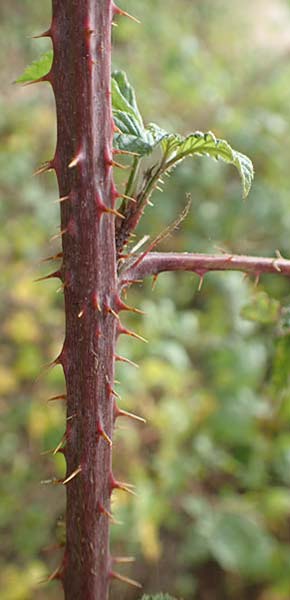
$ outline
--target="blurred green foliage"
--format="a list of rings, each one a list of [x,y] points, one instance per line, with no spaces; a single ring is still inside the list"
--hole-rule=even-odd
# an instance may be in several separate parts
[[[143,582],[147,594],[165,590],[183,600],[287,600],[290,595],[290,377],[290,293],[288,280],[278,275],[262,277],[257,287],[238,273],[208,274],[199,293],[197,277],[189,274],[160,275],[153,292],[149,281],[129,291],[129,301],[146,310],[143,319],[133,317],[127,322],[151,342],[147,345],[121,339],[118,351],[140,364],[139,370],[118,364],[117,372],[124,408],[138,411],[148,420],[146,425],[122,423],[115,434],[115,472],[136,484],[138,496],[133,499],[117,494],[112,507],[122,525],[112,527],[112,543],[116,554],[136,554],[137,562],[130,573]],[[256,0],[253,4],[222,0],[166,0],[125,0],[124,8],[142,19],[141,27],[125,19],[114,30],[114,68],[126,69],[136,90],[145,123],[156,120],[169,131],[211,130],[253,159],[256,172],[254,187],[246,204],[240,200],[239,180],[227,167],[202,159],[186,162],[176,170],[162,194],[156,192],[137,233],[155,235],[179,215],[189,191],[193,199],[192,212],[176,233],[159,247],[164,250],[219,252],[216,248],[274,257],[276,248],[289,257],[290,60],[289,55],[290,4],[284,0]],[[63,535],[64,492],[57,487],[39,483],[64,473],[63,458],[42,453],[57,446],[64,429],[64,412],[61,402],[45,402],[49,397],[64,392],[63,377],[58,367],[38,375],[57,354],[63,338],[63,301],[53,282],[34,283],[34,279],[49,271],[39,260],[58,251],[57,243],[48,240],[58,229],[57,187],[53,176],[31,177],[38,164],[53,155],[55,140],[54,101],[47,85],[19,88],[11,85],[26,65],[50,48],[47,40],[33,40],[27,37],[46,28],[50,18],[50,2],[12,1],[0,5],[0,58],[4,83],[0,97],[0,171],[1,215],[7,235],[0,240],[1,270],[1,325],[0,404],[2,413],[0,453],[2,472],[0,517],[1,529],[1,560],[0,593],[3,600],[59,599],[59,584],[39,585],[57,566],[60,554],[54,545]],[[137,599],[140,594],[118,585],[112,589],[112,599]]]

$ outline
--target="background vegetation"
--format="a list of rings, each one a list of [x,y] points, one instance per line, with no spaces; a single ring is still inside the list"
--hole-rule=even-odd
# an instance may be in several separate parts
[[[115,433],[115,472],[137,485],[138,497],[131,499],[119,493],[114,496],[114,513],[123,524],[112,528],[112,542],[116,554],[134,554],[138,559],[132,570],[125,566],[123,572],[141,580],[147,593],[163,590],[185,600],[287,600],[290,596],[290,383],[289,379],[290,339],[290,282],[279,276],[265,276],[258,286],[238,273],[208,274],[200,292],[194,275],[161,275],[153,292],[149,282],[130,291],[130,300],[146,311],[145,317],[133,319],[136,330],[150,340],[149,346],[121,340],[119,351],[140,364],[139,371],[121,364],[117,375],[124,408],[138,410],[148,421],[147,426],[124,424]],[[252,158],[256,171],[255,184],[247,202],[242,202],[239,179],[233,169],[201,159],[184,163],[174,174],[162,194],[157,193],[138,231],[139,235],[158,233],[182,211],[187,191],[192,193],[192,210],[180,229],[159,249],[217,252],[217,247],[239,253],[275,255],[277,247],[284,256],[290,257],[289,167],[290,147],[290,4],[285,0],[257,0],[247,4],[234,0],[166,0],[127,0],[122,6],[142,19],[141,27],[123,19],[114,30],[114,66],[130,73],[146,121],[155,121],[169,130],[184,132],[209,129]],[[0,60],[3,84],[0,97],[0,159],[3,233],[0,240],[1,270],[1,347],[0,386],[2,421],[0,452],[3,476],[0,500],[1,552],[0,592],[2,600],[55,600],[61,595],[57,584],[38,585],[58,565],[58,550],[53,546],[63,535],[64,490],[39,482],[64,473],[63,458],[42,453],[56,446],[64,431],[64,409],[60,402],[46,404],[46,399],[64,390],[59,367],[39,377],[42,367],[57,355],[63,336],[62,296],[53,282],[33,283],[48,268],[38,261],[58,250],[58,241],[48,242],[58,229],[57,189],[53,174],[32,178],[34,169],[53,154],[55,143],[54,98],[46,85],[23,88],[11,86],[26,64],[50,46],[43,40],[35,41],[27,37],[46,28],[50,18],[50,2],[12,1],[0,4]],[[138,597],[134,590],[115,586],[111,598],[132,600]]]

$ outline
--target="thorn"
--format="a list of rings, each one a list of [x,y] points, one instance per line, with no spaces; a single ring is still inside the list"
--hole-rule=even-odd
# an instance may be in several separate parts
[[[39,583],[42,584],[48,583],[54,580],[63,578],[62,577],[62,565],[58,567],[52,572],[52,574],[45,579],[40,581]]]
[[[73,414],[67,417],[66,420],[66,421],[73,420],[71,419],[76,418],[77,414],[78,413],[73,413]]]
[[[108,213],[113,215],[122,219],[125,219],[125,216],[117,210],[115,209],[105,207],[102,212]]]
[[[59,452],[62,447],[64,442],[65,442],[66,436],[66,434],[64,434],[61,440],[58,445],[57,445],[55,449],[50,450],[42,452],[41,455],[45,455],[49,454],[56,455],[58,451]]]
[[[36,176],[49,171],[54,170],[53,159],[52,161],[48,161],[44,163],[35,171],[34,170],[33,176]]]
[[[99,313],[100,311],[101,313],[101,307],[100,305],[98,296],[96,292],[93,295],[93,307],[97,309]]]
[[[282,257],[281,252],[277,249],[276,248],[275,253],[278,259],[283,259],[283,255]]]
[[[61,271],[58,270],[54,272],[45,276],[35,279],[34,282],[37,282],[47,280],[53,278],[57,278],[62,279],[62,276]]]
[[[136,561],[136,558],[131,556],[127,557],[118,556],[116,557],[112,557],[112,561],[116,563],[131,563]]]
[[[139,157],[140,155],[139,153],[128,151],[127,150],[113,149],[113,154],[126,155],[132,156],[136,156]]]
[[[152,284],[152,291],[154,290],[157,283],[158,277],[159,274],[155,274],[153,277]]]
[[[99,512],[108,518],[111,522],[111,523],[120,525],[124,524],[120,521],[119,521],[116,519],[115,518],[111,512],[104,508],[102,504],[99,501],[98,503],[98,508]]]
[[[109,445],[111,448],[113,444],[113,443],[109,436],[106,433],[103,428],[98,421],[97,426],[97,434],[103,438]]]
[[[47,400],[47,403],[52,402],[59,400],[65,400],[67,399],[67,395],[65,394],[61,394],[63,395],[58,395],[51,397]]]
[[[132,579],[118,573],[114,571],[110,571],[109,576],[114,579],[116,579],[123,582],[133,586],[133,587],[142,588],[143,586],[138,582]]]
[[[124,165],[115,161],[111,160],[107,161],[107,164],[114,167],[119,168],[123,170],[127,170],[130,166],[131,165]]]
[[[23,83],[23,87],[25,87],[36,84],[44,82],[49,82],[51,81],[50,74],[51,73],[47,73],[47,74],[35,80]]]
[[[125,417],[130,418],[136,421],[143,422],[141,423],[146,423],[146,420],[143,418],[130,412],[120,409],[115,403],[115,408],[114,413],[115,411],[115,417]]]
[[[114,478],[111,473],[111,490],[117,489],[122,490],[132,495],[137,496],[136,492],[131,488],[135,486],[133,486],[130,484],[123,482],[118,481],[114,479]]]
[[[242,281],[244,281],[249,277],[249,273],[245,272],[243,274]],[[273,263],[274,268],[276,268],[274,262],[275,264],[275,260],[274,258]],[[279,270],[280,272],[280,269]]]
[[[78,152],[74,158],[71,161],[68,166],[69,169],[73,168],[78,165],[81,161],[83,157],[82,154],[82,152]]]
[[[206,275],[206,271],[202,270],[196,270],[195,272],[199,277],[200,278],[198,288],[198,293],[201,289],[203,284],[204,278],[205,273]]]
[[[50,27],[49,29],[45,31],[40,34],[35,35],[31,36],[28,36],[30,40],[31,39],[36,39],[48,37],[52,37],[51,31]]]
[[[201,291],[204,279],[204,276],[200,276],[198,288],[198,292]]]
[[[51,369],[58,365],[58,364],[62,364],[61,363],[58,356],[55,360],[43,366],[40,372],[36,378],[36,382],[46,373]]]
[[[140,20],[139,20],[135,17],[124,11],[114,4],[113,5],[113,13],[122,16],[124,16],[132,20],[138,24],[140,24]]]
[[[119,320],[119,316],[116,311],[113,310],[110,306],[106,305],[105,307],[105,311],[110,314],[111,314],[118,320]]]
[[[119,324],[118,327],[118,334],[122,334],[127,335],[134,338],[139,340],[145,343],[148,343],[148,339],[147,341],[145,338],[134,332],[125,328]]]
[[[121,399],[120,395],[116,392],[110,383],[109,378],[107,375],[105,377],[108,389],[109,392],[118,399],[121,400]]]
[[[119,296],[118,295],[115,299],[115,303],[118,310],[119,311],[125,310],[126,311],[132,312],[138,314],[144,315],[145,314],[144,311],[141,310],[130,306],[123,302]]]
[[[80,466],[74,471],[64,480],[62,482],[63,485],[67,484],[69,482],[79,474],[82,470],[81,466]]]
[[[66,234],[68,231],[68,227],[65,228],[58,233],[52,236],[49,241],[50,241],[51,244],[52,242]]]
[[[139,368],[139,365],[127,358],[116,354],[115,356],[115,360],[118,361],[126,363],[136,368]]]
[[[59,443],[53,451],[52,454],[55,455],[60,451],[63,446],[63,445],[66,440],[66,433],[65,432],[63,436],[62,437],[62,438]]]
[[[275,259],[272,261],[273,267],[274,267],[276,271],[281,272],[281,269],[277,263],[277,259]]]
[[[125,194],[120,194],[119,198],[120,197],[126,199],[133,202],[133,203],[137,203],[137,200],[136,199]]]
[[[71,197],[68,195],[64,196],[63,196],[59,198],[58,199],[53,201],[53,203],[61,203],[69,199]]]
[[[84,307],[83,310],[82,308],[78,314],[78,317],[79,319],[82,318],[85,312],[85,311]]]
[[[52,256],[46,257],[48,258],[41,259],[41,263],[57,260],[63,258],[63,252],[60,252]]]
[[[126,218],[120,212],[112,208],[106,206],[102,200],[98,195],[96,198],[96,200],[97,210],[101,213],[106,213],[111,214],[120,218],[122,219]]]
[[[260,273],[257,273],[255,277],[254,283],[254,287],[257,287],[259,283],[260,277]]]

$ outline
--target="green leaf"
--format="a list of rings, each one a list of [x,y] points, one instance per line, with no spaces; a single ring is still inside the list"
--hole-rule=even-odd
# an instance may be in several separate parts
[[[114,120],[116,125],[121,131],[114,136],[114,145],[117,149],[135,152],[142,156],[151,153],[154,148],[167,133],[156,126],[152,124],[145,128],[137,103],[135,93],[133,88],[129,83],[126,74],[122,71],[115,71],[112,75],[112,83],[111,87],[112,93],[112,104]]]
[[[258,576],[266,572],[271,568],[275,547],[274,540],[253,520],[241,514],[227,513],[217,515],[208,541],[211,552],[213,556],[222,567],[226,570],[237,572],[249,576]]]
[[[249,194],[254,174],[252,162],[248,157],[232,149],[226,140],[219,139],[211,132],[204,133],[197,131],[185,137],[175,134],[170,134],[152,123],[145,127],[137,104],[135,92],[124,71],[114,71],[112,75],[111,86],[113,115],[115,123],[120,131],[114,137],[114,148],[134,152],[142,156],[150,154],[160,144],[166,156],[166,163],[163,171],[169,171],[188,156],[203,155],[212,157],[216,160],[220,159],[236,167],[241,177],[244,197]],[[37,80],[48,73],[51,67],[54,52],[50,50],[29,66],[17,81],[19,83],[25,83]]]
[[[173,134],[162,140],[163,147],[168,156],[167,165],[167,169],[171,169],[175,165],[189,156],[202,155],[208,156],[218,160],[220,159],[227,163],[234,165],[237,169],[241,177],[243,190],[243,196],[246,197],[250,190],[254,175],[254,170],[251,160],[246,156],[234,150],[226,140],[216,138],[212,132],[203,133],[198,131],[184,137]]]
[[[35,81],[46,75],[50,71],[53,59],[53,52],[54,51],[50,50],[45,53],[38,59],[33,62],[27,67],[23,73],[16,81],[16,83],[26,83]]]

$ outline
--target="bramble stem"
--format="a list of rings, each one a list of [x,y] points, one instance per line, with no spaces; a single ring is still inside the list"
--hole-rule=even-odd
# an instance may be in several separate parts
[[[64,451],[67,467],[65,479],[67,499],[66,518],[66,545],[63,563],[59,576],[63,583],[66,600],[107,600],[110,574],[109,531],[110,498],[112,490],[112,476],[111,472],[112,452],[111,445],[115,403],[112,393],[116,331],[116,319],[111,311],[117,291],[116,272],[114,215],[110,211],[114,208],[115,194],[112,177],[112,149],[113,127],[110,96],[111,28],[113,5],[111,0],[52,0],[52,24],[50,30],[54,53],[52,69],[47,78],[51,83],[55,95],[57,118],[57,147],[52,164],[57,176],[60,196],[69,198],[60,204],[63,252],[62,279],[64,286],[66,327],[64,346],[58,361],[63,367],[67,389],[67,418],[66,443]]]
[[[290,260],[284,259],[279,255],[275,258],[269,258],[241,255],[226,254],[216,255],[210,255],[194,253],[174,253],[150,252],[135,258],[132,265],[122,272],[121,281],[121,285],[125,286],[127,281],[141,280],[147,276],[155,276],[162,272],[173,271],[186,271],[193,272],[202,277],[209,271],[240,271],[258,276],[267,273],[279,273],[290,277]]]

